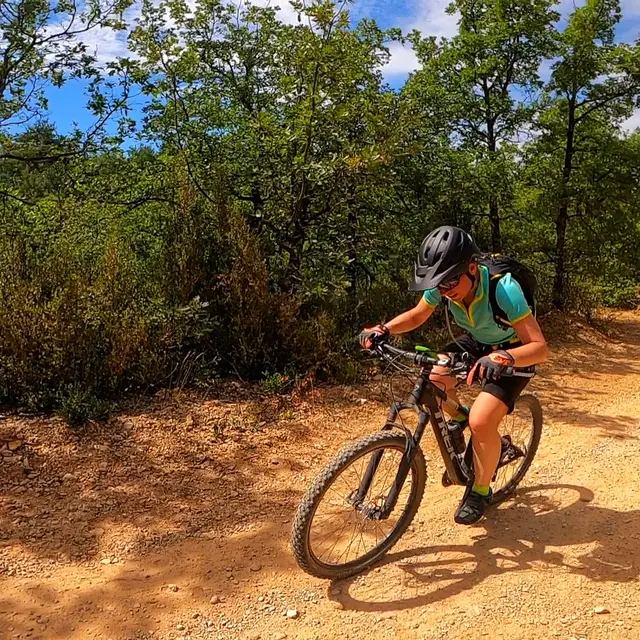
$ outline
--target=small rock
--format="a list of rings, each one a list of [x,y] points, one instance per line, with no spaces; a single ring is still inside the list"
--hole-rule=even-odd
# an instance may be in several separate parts
[[[602,606],[598,606],[594,608],[594,613],[599,614],[609,614],[610,612],[606,607]]]
[[[206,531],[208,532],[203,532],[200,534],[200,538],[207,539],[214,539],[218,536],[217,535],[215,531]]]
[[[287,610],[286,615],[289,618],[293,619],[297,618],[299,614],[298,613],[297,609],[293,608],[295,609],[291,609]]]
[[[182,624],[177,624],[176,629],[179,630],[184,630],[185,628],[186,627]]]
[[[219,596],[215,595],[213,596],[212,596],[209,602],[214,605],[217,604],[218,604],[221,602]]]
[[[593,501],[593,496],[589,495],[583,495],[579,497],[580,502],[584,502],[588,503],[592,501]]]
[[[112,562],[111,558],[105,558],[101,560],[100,559],[100,563],[106,565],[108,565],[112,563]]]
[[[192,615],[192,617],[193,619],[197,619],[200,615],[200,613],[199,612],[195,612]]]
[[[11,451],[15,451],[19,449],[23,444],[23,442],[19,440],[12,440],[14,441],[9,441],[7,445],[9,450]]]
[[[345,607],[344,606],[340,601],[331,601],[331,605],[333,609],[340,610],[344,610]]]
[[[252,564],[250,568],[251,571],[256,572],[260,571],[262,567],[260,564]]]
[[[287,633],[277,632],[273,635],[273,639],[276,640],[285,640],[287,637]]]
[[[168,591],[173,592],[177,592],[179,589],[178,585],[174,584],[168,584],[167,589]]]
[[[63,476],[63,480],[75,480],[77,479],[75,475],[71,473],[65,473]]]

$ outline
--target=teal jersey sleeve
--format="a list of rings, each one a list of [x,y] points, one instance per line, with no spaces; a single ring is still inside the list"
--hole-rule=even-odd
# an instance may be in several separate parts
[[[508,273],[501,278],[496,287],[496,299],[500,307],[503,309],[512,325],[532,314],[532,312],[519,283]]]
[[[436,307],[440,304],[441,300],[441,295],[438,289],[434,289],[424,290],[423,299],[428,305],[432,307]]]

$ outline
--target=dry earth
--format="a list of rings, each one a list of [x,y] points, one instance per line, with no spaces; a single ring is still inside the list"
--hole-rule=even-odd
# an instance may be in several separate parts
[[[6,414],[0,422],[0,638],[87,639],[210,639],[463,638],[640,638],[640,354],[640,313],[621,313],[611,323],[611,338],[576,324],[530,387],[544,403],[545,429],[537,459],[520,492],[473,528],[455,526],[452,517],[461,489],[440,487],[441,463],[431,441],[425,442],[430,475],[425,498],[412,528],[376,569],[333,586],[304,574],[297,568],[288,547],[290,523],[298,500],[320,466],[348,440],[379,427],[386,412],[378,385],[313,390],[298,398],[257,397],[247,386],[228,384],[204,393],[170,393],[132,403],[127,411],[104,424],[94,424],[75,434],[59,420]]]

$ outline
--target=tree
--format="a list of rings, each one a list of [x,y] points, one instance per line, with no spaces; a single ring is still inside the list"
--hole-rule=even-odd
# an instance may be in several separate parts
[[[117,29],[125,29],[122,13],[134,0],[85,0],[61,0],[55,3],[44,0],[5,0],[0,6],[0,41],[2,45],[2,59],[0,63],[0,128],[23,126],[46,113],[47,103],[44,91],[47,82],[60,87],[67,78],[92,77],[96,75],[95,56],[87,51],[87,45],[81,41],[82,35],[98,27]]]
[[[589,156],[600,153],[599,146],[593,144],[595,132],[603,128],[611,128],[631,115],[640,87],[640,47],[614,43],[614,29],[621,16],[618,0],[587,0],[586,5],[577,9],[570,17],[566,28],[558,37],[561,50],[560,60],[553,64],[551,78],[546,88],[548,99],[547,107],[537,123],[543,135],[542,142],[551,153],[559,152],[562,162],[555,191],[556,197],[555,234],[556,238],[554,255],[555,269],[552,299],[555,307],[565,309],[565,288],[567,276],[567,235],[570,218],[575,215],[587,215],[577,211],[579,186],[574,178],[577,167],[588,161]]]
[[[348,13],[326,0],[305,5],[294,1],[301,22],[295,27],[278,22],[274,10],[248,6],[236,11],[218,0],[200,0],[192,11],[179,3],[145,4],[139,27],[133,33],[132,42],[148,78],[144,87],[151,99],[146,126],[149,137],[184,155],[193,179],[204,198],[215,198],[215,184],[229,190],[236,202],[245,208],[247,220],[269,253],[274,285],[289,295],[305,290],[304,273],[310,274],[311,288],[319,294],[328,286],[353,287],[353,274],[345,285],[345,251],[348,265],[354,265],[354,243],[355,207],[368,179],[397,153],[398,125],[393,118],[396,95],[382,89],[381,67],[388,55],[385,45],[390,36],[368,21],[351,30]],[[330,282],[318,282],[317,266],[322,264],[321,273]],[[172,22],[165,20],[170,5]]]
[[[499,252],[502,248],[500,224],[500,179],[504,163],[509,161],[509,153],[503,154],[505,144],[513,142],[518,132],[529,124],[535,105],[530,96],[541,85],[538,73],[541,61],[553,51],[553,23],[558,17],[550,0],[455,0],[448,8],[449,13],[460,12],[459,33],[450,40],[443,39],[439,44],[432,38],[423,40],[417,32],[410,36],[423,69],[415,73],[408,83],[424,101],[424,108],[431,113],[443,112],[451,127],[448,134],[455,143],[475,152],[481,175],[490,183],[486,199],[487,214],[490,224],[493,250]]]

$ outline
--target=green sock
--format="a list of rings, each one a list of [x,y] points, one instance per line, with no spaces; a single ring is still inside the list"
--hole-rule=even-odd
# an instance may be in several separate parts
[[[490,486],[485,486],[479,485],[474,483],[473,488],[472,486],[472,491],[480,495],[485,497],[489,495],[490,491]]]
[[[462,423],[467,421],[468,419],[468,413],[467,414],[467,415],[462,414],[461,413],[459,417],[453,419],[456,421]],[[465,411],[469,412],[471,408],[465,405],[461,405],[467,410]]]

